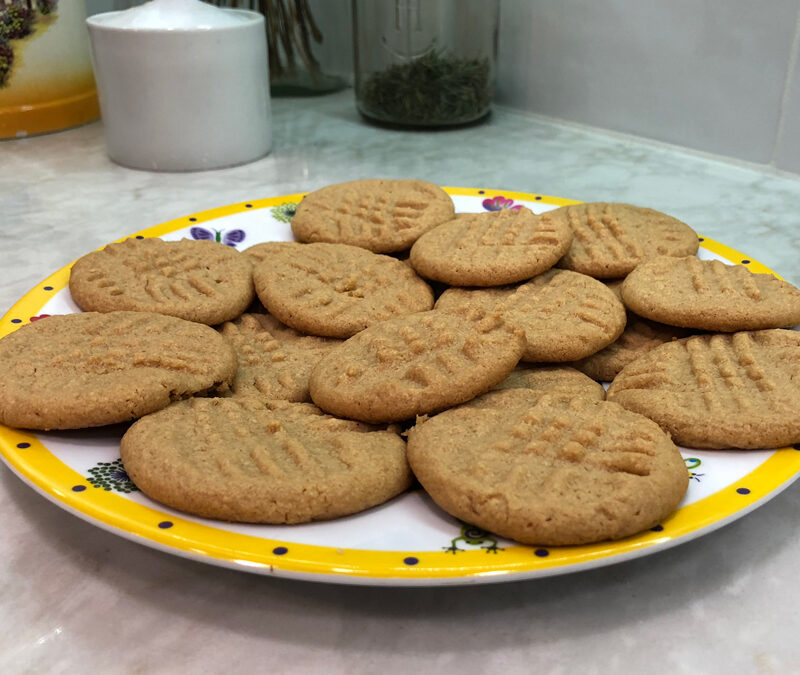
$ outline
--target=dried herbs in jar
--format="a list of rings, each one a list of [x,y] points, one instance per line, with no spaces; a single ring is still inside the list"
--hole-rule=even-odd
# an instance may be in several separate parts
[[[490,111],[493,85],[496,47],[498,4],[495,0],[354,0],[354,21],[356,96],[359,111],[368,118],[376,121],[409,126],[447,126],[467,123],[483,118]]]

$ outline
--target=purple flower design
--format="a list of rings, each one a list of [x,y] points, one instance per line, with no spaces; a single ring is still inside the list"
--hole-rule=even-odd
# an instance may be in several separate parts
[[[242,229],[227,230],[214,230],[212,231],[202,227],[196,226],[189,229],[193,239],[198,240],[216,241],[235,248],[237,244],[241,243],[246,238],[246,234]]]
[[[482,205],[487,211],[515,210],[519,210],[523,207],[520,205],[514,205],[514,200],[500,195],[498,195],[490,199],[483,200]]]

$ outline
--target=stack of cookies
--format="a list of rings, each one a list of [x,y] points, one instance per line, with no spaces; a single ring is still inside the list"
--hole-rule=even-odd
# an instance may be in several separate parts
[[[574,205],[537,215],[526,209],[456,216],[451,198],[438,186],[414,180],[366,180],[326,187],[305,197],[291,223],[297,242],[263,243],[241,253],[216,242],[128,240],[87,255],[72,267],[71,294],[84,313],[37,321],[0,341],[0,358],[11,365],[0,377],[0,423],[32,429],[73,429],[135,420],[122,439],[121,454],[127,472],[143,493],[172,507],[206,517],[254,523],[293,523],[341,517],[385,502],[408,488],[414,476],[443,510],[471,524],[531,545],[571,545],[625,537],[656,525],[676,508],[688,487],[688,474],[675,442],[696,447],[768,447],[800,441],[800,419],[791,406],[800,390],[800,333],[783,329],[800,323],[800,291],[771,276],[697,259],[698,237],[686,224],[654,210],[612,203]],[[613,381],[607,395],[599,381]]]

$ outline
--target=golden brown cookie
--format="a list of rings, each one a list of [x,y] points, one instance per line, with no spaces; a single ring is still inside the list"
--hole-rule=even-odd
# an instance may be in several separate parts
[[[264,260],[255,266],[254,277],[257,294],[267,310],[282,322],[304,333],[321,336],[347,338],[373,324],[399,315],[428,310],[433,306],[433,290],[407,265],[389,256],[379,255],[358,247],[341,244],[302,244],[294,242],[272,242],[255,246],[251,256],[259,255]]]
[[[233,322],[227,322],[218,329],[237,352],[239,367],[231,388],[234,396],[260,394],[267,398],[309,403],[308,380],[312,369],[321,358],[341,341],[336,339],[305,335],[283,324],[269,314],[244,314]]]
[[[370,327],[338,346],[322,359],[313,370],[309,384],[312,400],[321,408],[335,415],[374,423],[399,421],[440,410],[465,401],[489,390],[507,377],[519,360],[524,344],[522,333],[511,328],[496,314],[469,319],[457,314],[429,311],[388,320]]]
[[[688,486],[688,472],[677,448],[656,424],[613,403],[580,398],[565,400],[518,389],[490,393],[417,424],[408,434],[408,458],[416,477],[439,507],[463,521],[523,543],[537,545],[576,545],[625,537],[654,526],[676,509]]]
[[[678,256],[694,255],[699,247],[697,234],[685,223],[658,211],[626,204],[597,202],[571,205],[541,214],[543,219],[554,224],[566,224],[574,234],[574,240],[570,249],[559,263],[559,267],[583,273],[597,278],[610,279],[626,276],[634,267],[645,259],[661,255]]]
[[[567,366],[536,366],[518,365],[506,379],[494,388],[494,390],[513,389],[520,388],[535,391],[542,395],[547,395],[567,398],[582,397],[598,400],[605,400],[605,390],[603,386],[578,370]]]
[[[800,289],[769,274],[753,274],[745,266],[725,264],[717,260],[701,260],[691,256],[682,258],[660,257],[642,263],[628,276],[622,286],[621,293],[626,306],[638,314],[654,321],[682,327],[724,332],[791,327],[800,323]]]
[[[607,393],[608,398],[631,410],[648,416],[671,434],[676,443],[695,448],[772,448],[800,442],[800,416],[797,412],[800,395],[800,332],[776,329],[760,331],[695,336],[656,347],[624,368],[613,381]]]
[[[610,382],[627,365],[646,352],[666,342],[687,337],[691,334],[690,330],[654,322],[640,317],[629,311],[624,331],[617,340],[600,351],[572,364],[577,369],[591,378],[600,382]]]
[[[506,210],[490,213],[465,214],[433,229],[419,238],[412,248],[410,260],[413,267],[424,277],[456,286],[497,286],[529,279],[551,268],[570,247],[572,235],[567,224],[558,222],[546,222],[526,208],[514,211]]]
[[[366,179],[327,186],[305,196],[298,206],[290,226],[297,240],[304,242],[340,243],[363,247],[379,254],[407,250],[420,235],[433,227],[454,217],[454,205],[448,194],[435,184],[417,180]]]
[[[126,472],[137,486],[150,497],[173,508],[196,515],[236,522],[273,523],[294,523],[329,519],[355,513],[387,501],[407,488],[411,480],[404,441],[397,433],[330,417],[311,404],[243,397],[239,398],[193,399],[172,405],[135,423],[122,438],[121,455]]]
[[[444,292],[435,305],[437,311],[462,312],[478,307],[483,311],[500,311],[508,323],[524,330],[527,346],[522,360],[533,362],[563,362],[576,360],[596,352],[617,339],[624,329],[626,316],[623,305],[605,285],[593,278],[575,272],[552,269],[519,286],[482,289],[452,288]]]
[[[216,242],[187,240],[166,241],[156,238],[131,238],[85,255],[76,262],[71,270],[69,286],[73,299],[83,310],[104,312],[122,310],[155,312],[211,325],[218,324],[236,317],[244,311],[253,299],[252,261],[232,248]]]
[[[75,313],[49,317],[23,327],[0,340],[0,423],[15,427],[38,429],[70,429],[99,426],[131,420],[167,406],[170,402],[203,392],[226,388],[233,378],[237,368],[235,352],[218,333],[208,326],[158,314],[140,312]]]

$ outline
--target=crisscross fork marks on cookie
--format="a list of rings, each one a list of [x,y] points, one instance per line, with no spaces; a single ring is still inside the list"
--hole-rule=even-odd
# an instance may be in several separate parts
[[[188,240],[169,241],[153,238],[140,240],[128,240],[88,254],[77,261],[70,272],[69,288],[75,302],[84,310],[105,312],[117,310],[152,311],[212,325],[225,321],[241,312],[251,300],[253,293],[251,259],[220,243]]]
[[[402,199],[396,202],[390,216],[393,223],[400,229],[405,229],[413,226],[415,220],[426,210],[426,203],[408,198]]]
[[[689,270],[692,286],[697,293],[701,295],[733,294],[744,295],[755,301],[762,300],[761,292],[752,273],[741,267],[727,265],[717,260],[709,261],[702,261],[693,257],[681,259],[681,263],[676,263],[676,267],[680,264],[686,265]]]
[[[224,476],[235,479],[257,472],[276,480],[302,475],[319,478],[329,471],[348,467],[347,463],[331,454],[313,453],[294,430],[294,425],[278,410],[271,410],[268,404],[259,402],[259,404],[239,403],[231,399],[219,399],[217,406],[204,401],[200,406],[194,406],[198,430],[207,440],[203,447],[213,454],[215,464]],[[238,450],[233,454],[224,448],[234,438]]]
[[[739,366],[747,376],[747,380],[755,385],[755,388],[762,392],[767,392],[774,391],[777,385],[773,378],[768,376],[764,368],[757,359],[755,353],[756,341],[751,334],[743,332],[733,334],[730,339],[737,362]]]
[[[351,257],[348,261],[339,255],[332,259],[328,256],[315,255],[306,260],[290,260],[287,265],[290,270],[283,275],[288,276],[292,270],[308,280],[311,285],[300,288],[294,294],[298,297],[323,290],[330,291],[353,298],[363,298],[378,289],[387,287],[391,282],[386,270],[381,270],[370,267],[358,269],[353,268],[354,262]],[[319,285],[315,290],[314,286],[315,282]]]
[[[582,405],[577,400],[571,404],[570,416],[571,422],[569,437],[556,445],[556,457],[560,462],[579,464],[612,473],[623,473],[638,476],[648,476],[652,468],[652,464],[655,453],[652,448],[659,440],[654,435],[638,427],[634,430],[625,422],[618,421],[613,425],[601,415],[607,405],[601,402]]]
[[[628,390],[666,389],[671,390],[678,386],[677,380],[667,371],[667,366],[650,363],[641,365],[634,362],[624,369],[624,377],[614,381],[614,389],[618,392]]]
[[[571,208],[568,214],[568,222],[576,239],[583,245],[584,255],[591,259],[597,260],[610,257],[617,260],[640,259],[644,254],[642,246],[632,233],[622,226],[614,215],[612,208],[608,203],[599,208],[595,205]]]
[[[680,250],[686,247],[686,234],[662,227],[658,238],[650,245],[654,245],[654,253],[658,255],[674,255],[676,250]],[[689,253],[689,251],[684,252]]]
[[[608,312],[605,312],[594,303],[583,299],[578,305],[574,312],[574,317],[578,319],[584,324],[589,324],[594,326],[604,333],[612,334],[616,332],[616,326],[609,321]]]
[[[108,277],[102,270],[92,270],[86,279],[89,283],[100,289],[107,294],[113,297],[125,294],[125,289],[121,288],[117,281]]]
[[[610,335],[617,334],[620,328],[621,306],[610,293],[606,294],[598,285],[595,289],[595,282],[582,277],[558,270],[546,273],[528,283],[521,286],[509,297],[504,306],[507,310],[519,312],[524,314],[535,313],[545,316],[560,315],[562,319],[585,329],[585,324],[591,324],[604,333]],[[594,294],[590,294],[592,290],[598,291]]]
[[[141,240],[130,240],[107,247],[104,251],[121,257],[120,263],[137,276],[147,272],[170,278],[201,270],[202,265],[196,256],[181,250],[176,246],[156,238]]]
[[[160,328],[153,323],[153,318],[145,313],[127,313],[123,315],[117,314],[105,314],[97,315],[92,322],[81,326],[81,331],[84,335],[106,339],[109,334],[117,336],[125,336],[142,332],[148,333],[161,332]]]
[[[52,348],[49,365],[65,367],[73,363],[80,364],[81,368],[90,368],[93,373],[100,374],[134,368],[153,368],[185,373],[200,374],[207,372],[208,355],[203,347],[194,342],[182,340],[180,336],[163,332],[163,328],[153,321],[153,317],[145,313],[129,312],[122,318],[117,313],[97,315],[94,323],[80,327],[83,338],[83,344],[76,345],[72,351],[66,352],[56,346]]]
[[[198,362],[194,355],[185,352],[180,355],[173,353],[167,353],[148,355],[134,355],[131,361],[131,366],[139,368],[154,368],[198,375],[206,372],[207,368],[203,363]]]
[[[775,384],[759,364],[755,355],[753,339],[747,333],[739,333],[732,336],[714,335],[707,339],[695,338],[685,341],[691,369],[707,409],[718,413],[724,409],[729,413],[738,411],[751,412],[758,409],[763,410],[769,408],[769,397],[763,395],[775,389]],[[731,404],[735,410],[730,410]]]
[[[481,349],[481,340],[479,332],[465,336],[461,351],[442,351],[437,349],[431,350],[431,344],[446,346],[454,343],[458,338],[451,330],[443,330],[428,320],[418,325],[405,325],[396,334],[375,336],[369,343],[369,349],[377,366],[398,369],[401,380],[411,387],[423,389],[435,382],[445,382],[455,373],[467,366],[467,361],[473,361],[476,356],[476,351]],[[347,380],[354,380],[368,372],[364,368],[346,372]]]
[[[255,286],[263,303],[278,318],[307,333],[349,337],[368,325],[395,315],[430,309],[433,299],[431,288],[401,261],[354,246],[326,243],[262,246],[262,254],[272,250],[274,254],[270,261],[259,264],[254,271]]]
[[[362,432],[366,433],[372,429],[361,424],[347,420],[340,420],[327,416],[311,404],[284,404],[274,401],[265,402],[266,409],[272,409],[275,417],[262,427],[272,434],[292,467],[296,467],[305,475],[330,478],[338,473],[352,469],[358,458],[358,454],[353,445],[350,434]],[[309,430],[315,431],[321,436],[325,437],[324,450],[315,449],[314,444],[308,445],[305,436]]]
[[[299,205],[290,225],[299,242],[324,242],[353,244],[377,252],[394,252],[408,249],[421,234],[435,226],[453,218],[454,214],[453,201],[440,187],[422,181],[370,179],[331,185],[306,195]]]
[[[270,376],[257,374],[253,377],[253,385],[257,390],[266,395],[274,395],[274,385],[273,380],[277,382],[284,390],[291,391],[303,385],[299,379],[297,373],[288,369],[281,369]]]
[[[329,225],[336,229],[331,233],[336,238],[352,236],[359,237],[366,234],[380,235],[393,228],[406,229],[413,226],[415,222],[427,209],[427,204],[423,201],[407,197],[392,203],[388,195],[384,193],[377,197],[352,193],[344,195],[336,202],[329,204],[319,200],[315,201],[314,208],[327,216]]]
[[[508,430],[492,433],[501,438],[488,445],[488,450],[504,455],[537,458],[552,470],[568,466],[584,466],[610,473],[623,473],[638,476],[649,476],[655,454],[651,446],[659,441],[652,433],[639,429],[633,430],[623,423],[611,425],[597,413],[603,409],[595,404],[583,405],[579,400],[572,401],[569,406],[555,407],[546,395],[535,407],[515,413],[512,421],[505,424]]]
[[[450,250],[459,250],[462,254],[473,249],[474,255],[485,257],[493,248],[495,257],[506,255],[506,248],[536,246],[549,247],[558,246],[561,241],[557,231],[550,227],[531,220],[523,216],[513,217],[491,214],[478,214],[484,218],[465,217],[451,224]]]
[[[652,469],[655,453],[652,449],[658,442],[655,436],[639,429],[634,434],[623,426],[611,429],[606,429],[602,437],[595,440],[595,446],[599,451],[588,456],[586,462],[591,466],[613,472],[617,472],[640,476],[648,476]]]
[[[303,335],[281,324],[269,315],[244,314],[237,321],[224,324],[218,331],[235,347],[239,361],[239,369],[231,389],[235,396],[246,395],[257,390],[269,398],[294,401],[308,400],[308,378],[315,363],[340,341]]]
[[[758,283],[759,277],[757,277],[746,269],[737,265],[738,266],[725,266],[732,275],[733,279],[741,285],[738,290],[752,300],[759,301],[763,299],[762,291]],[[770,275],[760,277],[770,283],[774,278]]]
[[[334,414],[373,423],[397,421],[440,410],[472,398],[490,389],[504,379],[518,362],[524,345],[521,333],[507,326],[500,317],[479,312],[475,318],[432,310],[395,318],[373,325],[332,350],[314,368],[309,381],[310,396],[322,409]]]
[[[199,298],[212,300],[220,295],[220,291],[199,276],[193,276],[186,279],[173,279],[155,274],[147,274],[142,277],[144,291],[151,300],[158,304],[168,304],[176,301],[186,301],[195,300]]]
[[[551,416],[535,407],[517,414],[508,435],[502,434],[504,438],[492,444],[491,449],[502,452],[516,451],[518,453],[552,457],[554,448],[562,445],[565,435],[569,434],[570,421],[569,417],[560,412]]]

